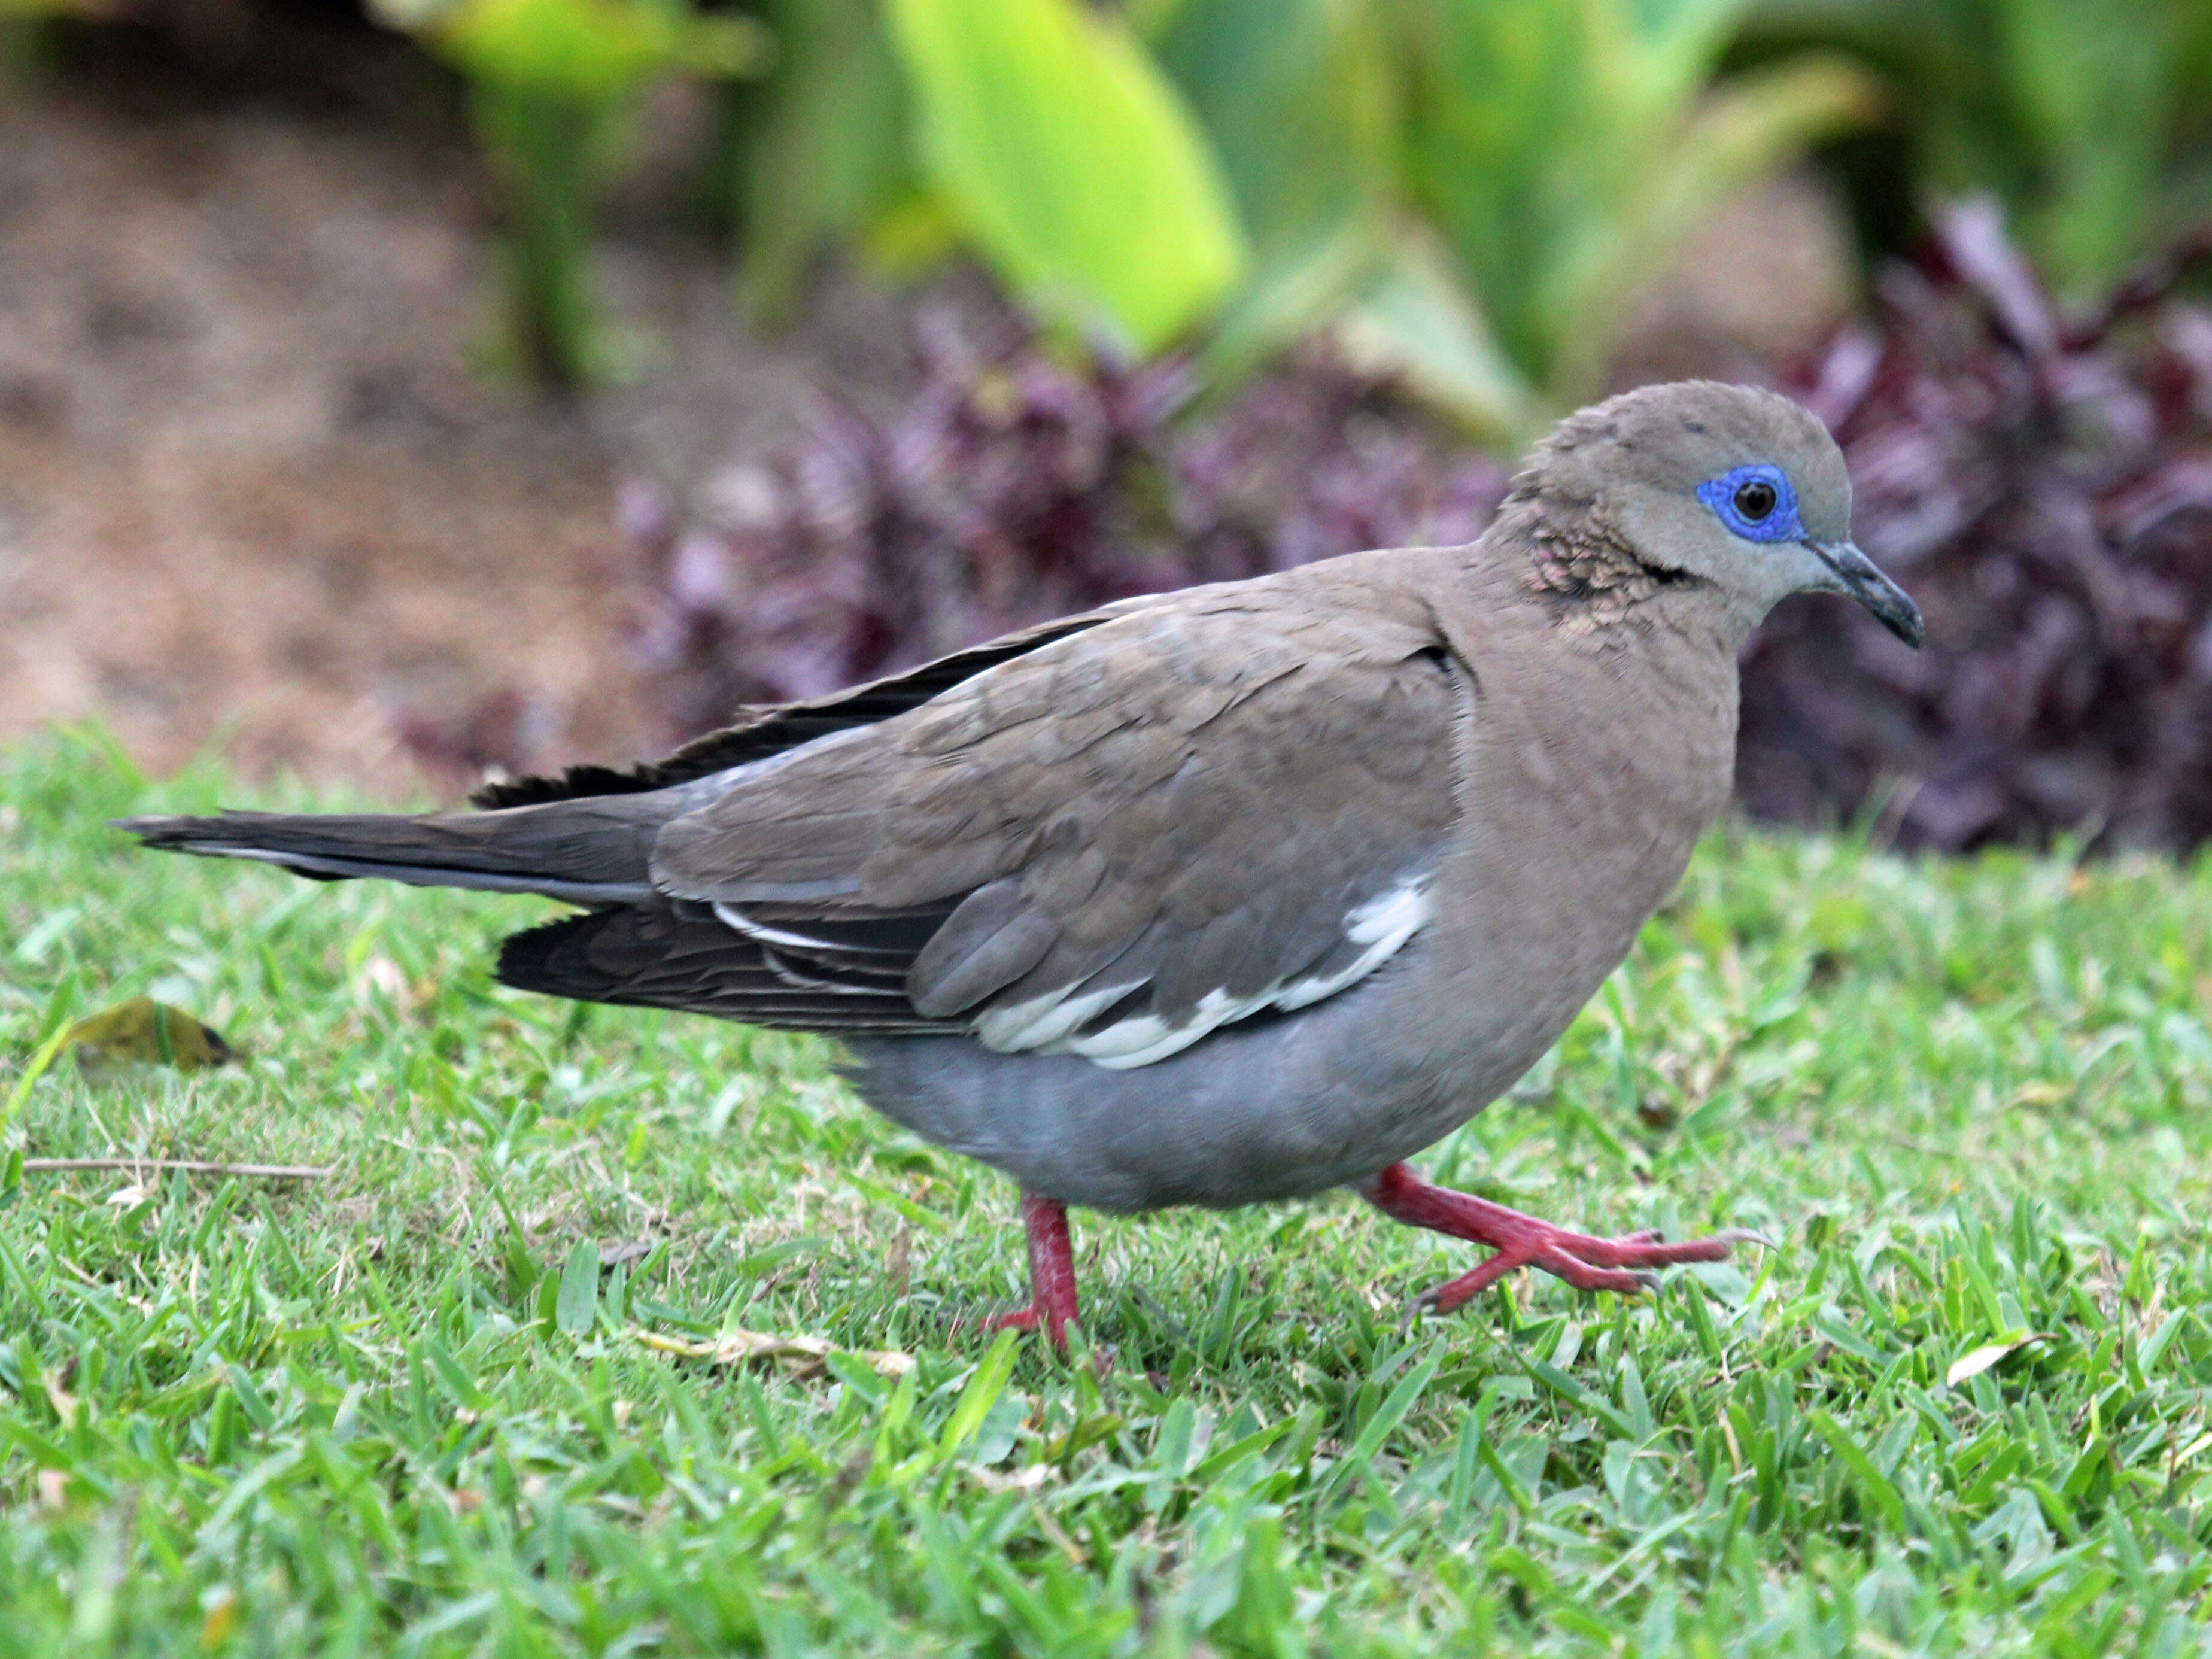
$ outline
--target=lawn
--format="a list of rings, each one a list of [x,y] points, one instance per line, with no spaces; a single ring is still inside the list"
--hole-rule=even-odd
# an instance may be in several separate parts
[[[1468,1248],[1384,1224],[1348,1197],[1264,1210],[1075,1221],[1093,1353],[1069,1364],[1033,1337],[977,1335],[972,1318],[1022,1299],[1024,1261],[1012,1184],[874,1119],[840,1085],[826,1045],[682,1017],[566,1006],[492,986],[494,940],[550,908],[132,854],[101,822],[119,813],[291,801],[201,772],[149,783],[96,738],[69,737],[0,757],[0,1104],[21,1098],[5,1137],[36,1157],[155,1156],[328,1167],[314,1182],[33,1171],[0,1195],[0,1655],[762,1653],[1843,1655],[2212,1653],[2212,868],[2005,855],[1911,864],[1848,842],[1725,832],[1545,1067],[1424,1161],[1441,1178],[1588,1228],[1753,1226],[1775,1243],[1632,1302],[1517,1277],[1453,1320],[1402,1325],[1402,1299],[1474,1261]],[[23,1070],[58,1024],[143,991],[203,1015],[241,1050],[218,1072]]]

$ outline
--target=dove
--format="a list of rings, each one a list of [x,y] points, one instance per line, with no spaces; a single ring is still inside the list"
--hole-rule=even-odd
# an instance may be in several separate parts
[[[1737,649],[1773,604],[1799,591],[1844,595],[1917,647],[1918,609],[1850,540],[1850,485],[1835,442],[1807,410],[1767,391],[1696,380],[1633,390],[1565,418],[1519,471],[1491,528],[1472,544],[1364,551],[1249,580],[1132,599],[1035,627],[833,696],[753,709],[657,763],[491,786],[471,811],[411,815],[221,815],[125,821],[148,847],[272,863],[303,875],[550,896],[578,912],[509,938],[497,964],[505,984],[563,998],[667,1008],[840,1039],[860,1097],[922,1138],[1006,1171],[1020,1184],[1032,1291],[1030,1305],[983,1322],[1064,1333],[1079,1315],[1067,1211],[1243,1206],[1351,1188],[1386,1216],[1492,1252],[1413,1305],[1446,1314],[1522,1267],[1586,1290],[1639,1291],[1669,1264],[1721,1260],[1744,1235],[1596,1237],[1425,1181],[1409,1163],[1521,1078],[1615,968],[1729,799],[1738,710]]]

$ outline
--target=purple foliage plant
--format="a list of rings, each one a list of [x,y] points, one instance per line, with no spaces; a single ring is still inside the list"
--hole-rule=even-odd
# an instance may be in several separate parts
[[[1797,390],[1842,442],[1854,483],[1857,540],[1919,600],[1928,618],[1928,644],[1916,655],[1856,611],[1796,600],[1778,610],[1747,650],[1738,793],[1754,815],[1803,823],[1837,822],[1876,809],[1885,834],[1902,846],[1958,850],[1994,842],[2041,843],[2062,831],[2093,842],[2187,848],[2212,836],[2212,313],[2179,296],[2181,278],[2212,246],[2212,227],[2142,269],[2087,315],[2067,317],[2010,241],[1995,205],[1976,201],[1941,213],[1922,258],[1884,276],[1873,321],[1838,337]]]
[[[769,459],[732,464],[704,489],[698,521],[680,526],[650,490],[633,490],[623,509],[631,541],[645,551],[652,580],[640,647],[675,732],[685,736],[724,722],[737,705],[812,696],[908,666],[1017,628],[1134,594],[1249,576],[1365,547],[1466,541],[1481,532],[1504,491],[1505,471],[1491,459],[1453,449],[1385,385],[1311,351],[1250,382],[1213,408],[1194,405],[1195,374],[1176,359],[1132,368],[1073,362],[1009,325],[988,345],[939,312],[924,314],[916,331],[920,389],[887,421],[825,397],[803,441]]]

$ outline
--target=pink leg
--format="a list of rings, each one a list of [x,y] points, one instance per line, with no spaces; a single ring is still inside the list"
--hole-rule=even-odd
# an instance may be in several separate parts
[[[1442,1314],[1454,1311],[1508,1273],[1527,1265],[1539,1267],[1581,1289],[1632,1292],[1656,1287],[1655,1267],[1682,1262],[1723,1261],[1735,1243],[1759,1240],[1753,1233],[1738,1231],[1673,1243],[1662,1243],[1655,1231],[1647,1231],[1611,1239],[1570,1232],[1536,1218],[1468,1194],[1432,1185],[1403,1163],[1389,1166],[1358,1188],[1363,1197],[1393,1219],[1493,1248],[1498,1253],[1470,1272],[1414,1297],[1414,1308]]]
[[[980,1327],[987,1331],[1005,1328],[1031,1329],[1042,1323],[1054,1346],[1066,1348],[1066,1324],[1079,1318],[1074,1266],[1066,1206],[1061,1202],[1025,1192],[1020,1206],[1026,1230],[1032,1302],[1028,1309],[985,1319]]]

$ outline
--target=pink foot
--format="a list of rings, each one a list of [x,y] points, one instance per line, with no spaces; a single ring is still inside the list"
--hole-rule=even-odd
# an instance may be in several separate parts
[[[1736,1230],[1668,1244],[1650,1230],[1609,1239],[1579,1234],[1500,1205],[1425,1182],[1408,1164],[1398,1164],[1385,1169],[1359,1188],[1362,1196],[1393,1219],[1492,1248],[1497,1253],[1473,1270],[1413,1297],[1412,1310],[1446,1314],[1455,1310],[1505,1274],[1522,1267],[1536,1267],[1580,1289],[1635,1292],[1656,1287],[1654,1268],[1679,1263],[1724,1260],[1738,1242],[1762,1242],[1756,1234]]]
[[[1079,1318],[1074,1266],[1066,1206],[1059,1201],[1024,1192],[1021,1206],[1027,1237],[1033,1304],[1027,1309],[988,1317],[978,1322],[981,1330],[1033,1329],[1042,1324],[1055,1346],[1066,1349],[1066,1326]]]

